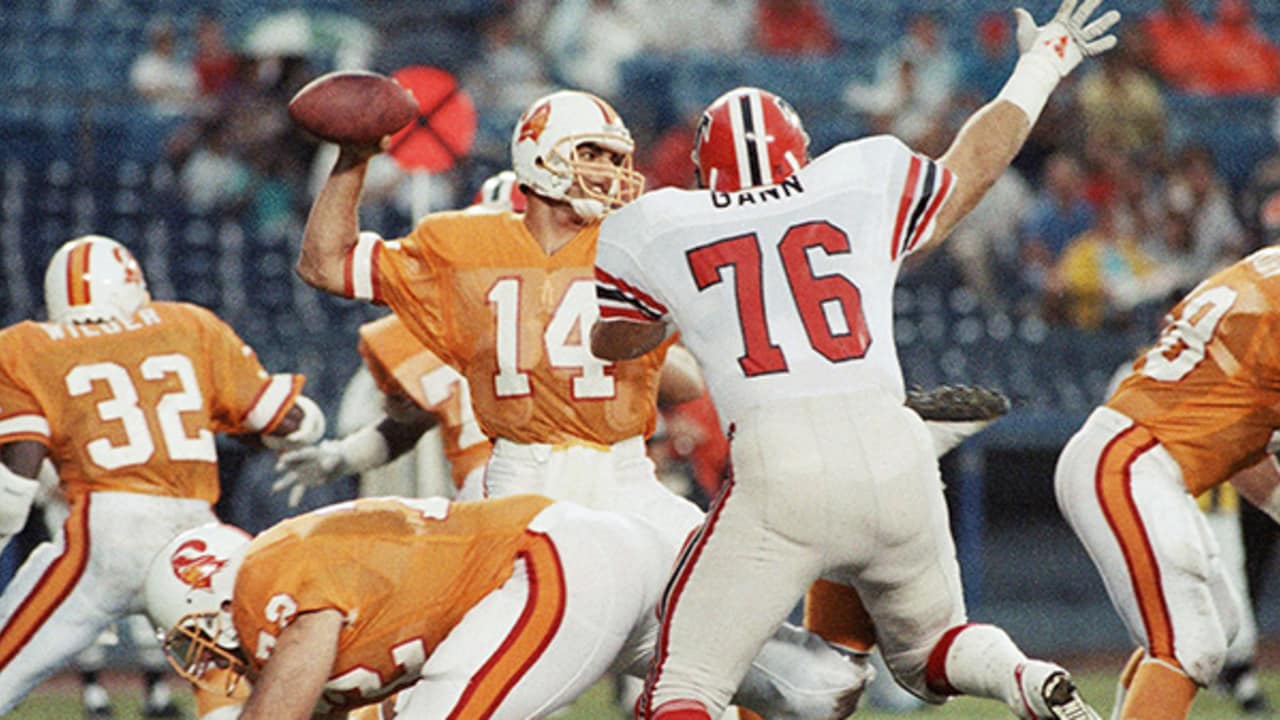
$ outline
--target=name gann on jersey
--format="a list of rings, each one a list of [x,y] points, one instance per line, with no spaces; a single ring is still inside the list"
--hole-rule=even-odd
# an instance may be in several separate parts
[[[760,189],[751,189],[734,192],[712,191],[710,193],[712,203],[715,208],[722,209],[737,206],[763,204],[771,200],[783,200],[805,191],[798,176],[792,175],[779,184]]]

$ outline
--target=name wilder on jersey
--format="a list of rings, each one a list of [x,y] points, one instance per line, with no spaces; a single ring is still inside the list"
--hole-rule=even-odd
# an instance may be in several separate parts
[[[131,317],[125,319],[83,324],[59,324],[44,322],[38,324],[49,336],[51,340],[59,340],[67,338],[94,337],[118,334],[122,332],[133,331],[161,323],[161,319],[156,311],[152,308],[144,308]]]

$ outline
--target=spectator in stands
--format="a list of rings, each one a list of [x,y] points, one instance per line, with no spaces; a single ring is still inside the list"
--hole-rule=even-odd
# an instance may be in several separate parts
[[[1183,149],[1174,160],[1170,175],[1166,181],[1166,201],[1169,211],[1185,219],[1191,244],[1188,271],[1204,277],[1244,256],[1249,249],[1244,229],[1235,214],[1227,187],[1217,171],[1211,151],[1202,145],[1192,145]]]
[[[1137,65],[1127,42],[1121,42],[1115,52],[1105,54],[1098,65],[1082,78],[1076,93],[1084,125],[1083,135],[1091,140],[1103,140],[1121,157],[1149,148],[1164,146],[1166,131],[1166,109],[1160,90],[1154,78]]]
[[[462,83],[482,113],[496,113],[503,118],[511,118],[511,123],[529,103],[553,90],[542,55],[530,38],[521,33],[521,27],[510,13],[498,13],[486,19],[481,30],[483,49],[479,61],[470,66],[464,74]]]
[[[227,44],[222,23],[217,16],[203,13],[197,21],[195,32],[195,52],[193,67],[197,78],[199,94],[204,97],[217,96],[235,79],[238,71],[239,59]]]
[[[1005,12],[990,11],[980,15],[975,26],[974,49],[963,56],[960,66],[958,91],[964,95],[966,104],[976,107],[995,96],[1003,86],[1010,70],[1018,58],[1018,50],[1013,38],[1012,28]]]
[[[172,21],[166,17],[155,19],[148,29],[148,49],[133,62],[130,69],[130,82],[134,90],[149,102],[150,108],[158,115],[179,115],[189,112],[197,91],[196,75],[190,64],[178,56],[176,48],[176,32]]]
[[[543,44],[553,60],[553,70],[565,84],[584,89],[611,99],[619,94],[619,74],[621,64],[639,52],[644,42],[636,18],[620,0],[566,0],[554,5],[544,27]]]
[[[1197,50],[1203,47],[1208,31],[1206,25],[1190,6],[1188,0],[1164,0],[1163,7],[1145,18],[1141,27],[1150,40],[1150,59],[1159,77],[1172,87],[1182,90],[1203,89],[1207,67],[1203,54]]]
[[[629,0],[634,5],[643,5],[646,11],[635,14],[643,30],[646,49],[664,56],[701,53],[727,55],[738,53],[752,45],[757,26],[757,0]]]
[[[1250,245],[1280,244],[1280,152],[1273,152],[1271,156],[1258,163],[1242,193],[1240,201],[1244,222],[1252,236]],[[1271,128],[1274,142],[1280,147],[1280,100],[1274,104]]]
[[[996,181],[976,207],[955,229],[946,247],[962,276],[966,286],[978,296],[986,307],[993,310],[1003,309],[1008,299],[997,279],[1017,267],[1018,230],[1026,220],[1032,205],[1033,196],[1030,186],[1017,170],[1010,166]]]
[[[756,8],[756,49],[765,55],[784,56],[811,55],[829,55],[838,51],[838,41],[821,4],[815,0],[758,0]]]
[[[204,137],[182,164],[179,173],[181,191],[189,209],[199,213],[234,212],[240,208],[246,199],[246,194],[251,178],[250,169],[241,156],[231,144],[230,131],[225,122],[215,122]]]
[[[638,169],[646,175],[646,188],[650,190],[665,187],[688,189],[694,187],[694,174],[689,160],[693,147],[696,128],[701,117],[701,107],[683,113],[682,121],[671,126],[652,142],[641,148],[642,155],[638,162]]]
[[[1204,43],[1195,54],[1208,56],[1209,62],[1206,90],[1215,94],[1229,95],[1240,94],[1274,94],[1280,90],[1280,48],[1257,28],[1248,0],[1219,0],[1215,22],[1209,26]]]
[[[887,49],[878,61],[875,79],[871,85],[853,82],[845,89],[845,100],[856,110],[869,114],[874,132],[886,132],[899,136],[910,145],[929,151],[928,139],[939,134],[956,85],[958,62],[937,19],[929,13],[917,12],[910,17],[907,33],[900,42]]]
[[[1041,179],[1041,187],[1034,201],[1026,222],[1020,232],[1019,247],[1022,292],[1030,294],[1033,302],[1038,302],[1047,288],[1050,270],[1057,262],[1069,241],[1092,227],[1095,221],[1094,209],[1084,196],[1084,180],[1080,162],[1076,156],[1066,152],[1059,152],[1048,158]]]
[[[1167,289],[1152,281],[1156,278],[1156,263],[1142,248],[1137,238],[1120,230],[1116,203],[1107,202],[1099,205],[1093,227],[1069,241],[1051,271],[1046,290],[1046,301],[1052,304],[1060,303],[1064,319],[1077,328],[1089,330],[1126,325],[1128,312],[1144,301],[1167,296]]]

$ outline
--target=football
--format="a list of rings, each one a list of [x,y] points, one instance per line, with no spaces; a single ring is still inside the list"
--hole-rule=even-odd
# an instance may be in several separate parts
[[[419,110],[418,102],[410,92],[394,80],[378,73],[365,71],[340,71],[326,74],[314,79],[297,92],[288,105],[289,116],[301,127],[321,139],[340,144],[370,143],[398,131],[414,120]]]

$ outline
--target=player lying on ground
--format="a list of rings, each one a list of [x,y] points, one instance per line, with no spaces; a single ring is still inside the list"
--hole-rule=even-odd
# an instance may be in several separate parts
[[[669,571],[669,555],[660,531],[639,516],[589,510],[575,504],[528,495],[470,502],[384,498],[341,503],[288,519],[252,539],[228,525],[210,525],[185,532],[167,545],[148,570],[146,606],[157,625],[168,630],[165,647],[179,673],[206,689],[228,692],[245,676],[253,683],[241,720],[342,717],[349,710],[381,702],[406,687],[394,703],[400,716],[418,719],[536,719],[568,704],[607,671],[637,671],[648,666],[654,611]],[[762,670],[748,677],[740,697],[776,693],[788,678],[803,681],[802,691],[822,693],[809,702],[826,710],[775,714],[774,718],[844,718],[866,677],[850,662],[839,676],[826,675],[832,650],[813,636],[809,645],[770,642],[760,655],[763,664],[786,669],[787,679]],[[231,675],[215,674],[219,688],[209,688],[209,672],[221,664]]]

